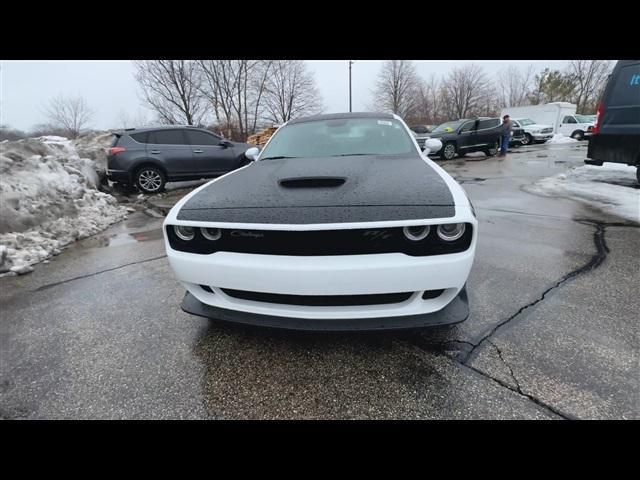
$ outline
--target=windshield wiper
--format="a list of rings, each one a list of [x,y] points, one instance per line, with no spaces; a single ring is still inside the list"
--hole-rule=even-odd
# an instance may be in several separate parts
[[[287,156],[273,156],[269,157],[262,158],[259,160],[267,160],[280,159],[297,158],[299,157]]]

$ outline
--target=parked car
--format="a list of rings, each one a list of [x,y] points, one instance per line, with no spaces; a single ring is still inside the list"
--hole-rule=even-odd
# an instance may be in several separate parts
[[[596,124],[588,147],[586,164],[600,165],[604,162],[621,163],[637,167],[636,172],[638,182],[640,183],[640,60],[622,60],[617,62],[609,78],[598,106]]]
[[[582,140],[589,139],[593,131],[594,123],[588,115],[571,114],[573,115],[566,115],[563,117],[559,126],[558,132],[565,136],[573,138],[577,140]]]
[[[488,156],[494,156],[498,151],[500,134],[502,122],[500,118],[483,118],[473,119],[463,119],[454,121],[446,122],[438,126],[429,134],[430,138],[436,138],[442,141],[443,146],[439,153],[442,159],[447,160],[453,159],[457,155],[463,155],[467,153],[478,151],[482,151]]]
[[[462,187],[439,166],[422,155],[405,123],[396,115],[377,113],[344,113],[313,116],[289,121],[276,132],[261,152],[252,147],[245,154],[255,162],[214,180],[188,194],[171,209],[163,225],[168,260],[175,275],[187,290],[181,308],[191,314],[236,322],[295,329],[339,330],[390,329],[459,323],[467,318],[469,311],[465,284],[474,259],[478,223],[472,206]]]
[[[536,143],[544,143],[553,137],[553,128],[551,125],[539,124],[528,118],[513,118],[512,120],[514,127],[524,129],[524,138],[522,142],[523,145],[530,145]]]
[[[433,126],[427,125],[414,125],[408,128],[413,132],[416,139],[420,147],[424,149],[424,141],[431,137],[429,135]]]
[[[123,185],[135,185],[144,193],[157,193],[163,190],[166,182],[190,180],[219,176],[247,163],[244,153],[251,145],[227,140],[204,129],[185,126],[168,126],[170,127],[133,128],[114,133],[114,140],[107,153],[107,179]]]
[[[412,131],[418,134],[423,134],[430,133],[431,130],[433,126],[431,125],[414,125],[409,127]]]
[[[577,105],[566,102],[552,102],[547,104],[503,108],[501,112],[501,117],[507,114],[512,118],[528,118],[539,124],[550,125],[553,129],[553,133],[559,133],[566,136],[580,140],[588,138],[595,123],[588,116],[576,114]]]
[[[512,128],[510,141],[509,144],[511,146],[518,147],[526,144],[526,138],[524,129],[515,125]]]

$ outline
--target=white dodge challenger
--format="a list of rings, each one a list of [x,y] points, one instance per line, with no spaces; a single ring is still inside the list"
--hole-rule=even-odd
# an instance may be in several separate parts
[[[260,153],[256,147],[246,151],[251,163],[199,187],[179,201],[167,216],[163,228],[168,260],[177,278],[187,290],[181,308],[191,314],[228,321],[284,328],[318,330],[366,330],[420,327],[461,322],[468,317],[469,309],[465,285],[474,259],[478,225],[473,207],[461,186],[421,150],[406,124],[396,115],[376,113],[347,113],[311,116],[290,121],[279,128]]]

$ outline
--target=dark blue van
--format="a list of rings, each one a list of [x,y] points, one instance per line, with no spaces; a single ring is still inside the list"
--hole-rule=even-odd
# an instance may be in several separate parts
[[[594,131],[589,143],[586,164],[599,165],[605,162],[621,163],[637,167],[637,179],[640,184],[640,60],[620,60],[616,65],[609,78],[597,110]]]

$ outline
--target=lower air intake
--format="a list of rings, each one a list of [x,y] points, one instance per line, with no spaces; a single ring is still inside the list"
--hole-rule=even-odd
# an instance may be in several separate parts
[[[383,294],[347,295],[320,296],[314,295],[297,295],[277,294],[229,289],[222,288],[222,292],[234,298],[253,301],[278,304],[305,306],[352,306],[373,305],[390,304],[399,303],[408,300],[414,292],[391,293]]]

